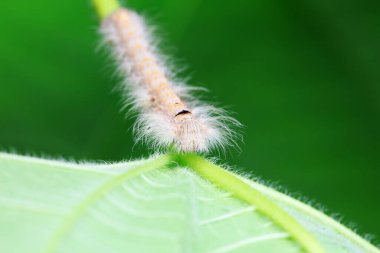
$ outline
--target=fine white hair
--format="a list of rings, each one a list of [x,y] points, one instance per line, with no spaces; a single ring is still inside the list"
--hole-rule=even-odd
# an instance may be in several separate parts
[[[181,83],[177,81],[173,73],[167,68],[164,60],[157,51],[150,32],[141,16],[127,9],[118,9],[102,22],[101,33],[106,43],[111,45],[113,57],[117,60],[118,71],[123,77],[122,87],[125,95],[125,105],[129,106],[137,114],[137,119],[133,128],[137,140],[151,144],[156,148],[171,147],[181,152],[207,152],[215,148],[223,148],[236,145],[235,141],[236,133],[230,128],[239,127],[240,123],[226,114],[224,110],[205,104],[194,98],[192,91],[196,89]]]

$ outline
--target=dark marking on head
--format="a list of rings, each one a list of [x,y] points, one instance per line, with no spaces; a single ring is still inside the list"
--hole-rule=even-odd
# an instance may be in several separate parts
[[[191,112],[187,110],[183,110],[179,112],[174,116],[176,117],[180,115],[191,114]]]

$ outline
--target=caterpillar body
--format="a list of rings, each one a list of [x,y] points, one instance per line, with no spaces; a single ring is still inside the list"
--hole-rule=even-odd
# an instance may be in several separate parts
[[[234,125],[238,127],[239,123],[234,119],[225,115],[224,110],[200,102],[191,95],[193,88],[178,82],[158,53],[153,41],[152,36],[144,22],[143,18],[136,13],[124,8],[119,8],[104,19],[101,28],[101,33],[105,41],[111,45],[113,57],[117,60],[119,71],[124,78],[123,87],[126,94],[126,100],[138,114],[134,130],[138,140],[148,142],[159,148],[173,146],[177,151],[186,152],[206,152],[214,148],[224,148],[235,143],[234,139],[235,133],[229,126]]]

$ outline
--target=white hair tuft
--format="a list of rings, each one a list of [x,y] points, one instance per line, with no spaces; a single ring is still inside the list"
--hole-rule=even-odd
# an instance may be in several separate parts
[[[139,141],[148,142],[158,148],[172,146],[177,150],[183,152],[206,152],[214,148],[224,148],[235,144],[234,138],[236,134],[231,130],[230,125],[240,126],[239,122],[229,116],[222,110],[209,105],[204,105],[195,99],[191,93],[197,88],[190,87],[175,81],[174,75],[165,65],[152,42],[151,36],[142,18],[134,12],[122,8],[115,11],[103,21],[101,31],[106,42],[112,45],[112,53],[118,64],[118,71],[125,77],[123,88],[126,92],[126,105],[131,106],[133,110],[138,112],[134,131]]]

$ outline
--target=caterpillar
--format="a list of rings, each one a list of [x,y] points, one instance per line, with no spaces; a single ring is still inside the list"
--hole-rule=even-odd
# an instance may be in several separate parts
[[[158,52],[151,34],[142,17],[136,13],[125,8],[117,8],[103,20],[100,31],[106,44],[110,45],[112,54],[118,65],[118,70],[123,78],[122,88],[126,95],[126,103],[131,106],[132,110],[137,112],[137,119],[133,129],[137,140],[149,143],[158,148],[171,147],[180,152],[207,152],[215,148],[224,148],[235,144],[235,132],[230,126],[240,126],[239,122],[226,114],[225,110],[200,102],[191,94],[195,88],[178,82]]]

